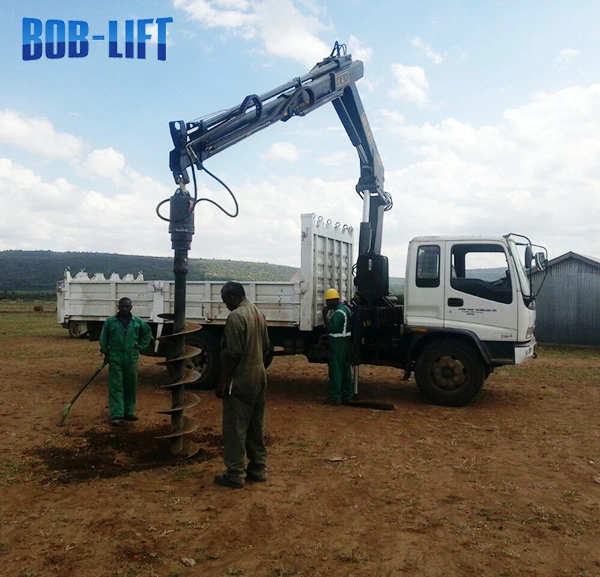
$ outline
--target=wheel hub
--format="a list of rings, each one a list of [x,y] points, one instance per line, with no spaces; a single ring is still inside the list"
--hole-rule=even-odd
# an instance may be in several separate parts
[[[457,358],[449,355],[445,355],[436,360],[432,368],[432,377],[437,387],[449,391],[458,389],[465,384],[466,374],[465,365]]]

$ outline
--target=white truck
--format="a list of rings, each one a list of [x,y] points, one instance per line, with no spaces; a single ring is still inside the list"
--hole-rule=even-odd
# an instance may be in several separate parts
[[[168,123],[174,147],[169,154],[169,165],[178,191],[156,207],[157,216],[168,222],[174,254],[174,282],[78,276],[65,278],[58,291],[58,320],[74,334],[85,332],[96,339],[105,318],[113,313],[120,296],[133,298],[136,313],[150,321],[157,336],[166,336],[152,352],[166,357],[174,375],[174,411],[183,412],[183,364],[192,359],[200,373],[199,386],[211,386],[219,370],[219,339],[228,312],[220,300],[220,283],[186,283],[188,255],[194,230],[194,210],[204,200],[234,218],[238,212],[229,213],[211,199],[199,198],[196,170],[202,171],[223,183],[205,167],[206,160],[261,130],[303,115],[331,102],[358,156],[361,174],[355,189],[363,203],[356,262],[353,266],[352,230],[304,215],[302,222],[302,264],[300,275],[288,283],[246,283],[247,294],[265,313],[275,354],[303,354],[312,362],[324,362],[327,357],[327,340],[320,315],[324,290],[336,287],[352,309],[352,363],[355,368],[355,390],[358,383],[358,370],[361,364],[393,366],[403,370],[405,380],[414,372],[418,387],[430,401],[451,407],[470,403],[496,366],[521,363],[535,355],[535,296],[530,285],[529,272],[544,268],[545,252],[535,253],[528,238],[513,234],[484,237],[418,237],[409,243],[406,266],[404,304],[400,304],[389,292],[388,258],[381,254],[384,213],[393,207],[392,196],[384,190],[384,168],[355,83],[363,76],[363,64],[346,53],[346,47],[336,42],[331,53],[306,74],[260,95],[250,93],[239,105],[190,121],[179,120]],[[189,329],[186,319],[202,324],[201,330]],[[163,216],[159,209],[169,201],[170,217]],[[174,430],[186,429],[181,423],[175,423]],[[185,187],[193,182],[193,195]],[[166,314],[173,323],[163,323]],[[161,343],[171,340],[171,347]]]
[[[257,304],[266,317],[274,355],[304,354],[310,362],[327,362],[327,340],[321,317],[324,291],[336,286],[353,311],[353,361],[356,366],[363,364],[393,366],[402,370],[404,380],[414,372],[418,387],[429,401],[446,406],[464,405],[475,397],[495,367],[520,363],[535,356],[535,298],[527,275],[534,265],[542,269],[545,258],[543,253],[534,254],[528,238],[512,234],[499,237],[419,237],[412,240],[408,248],[403,306],[386,294],[386,307],[362,307],[356,303],[353,291],[353,229],[304,213],[301,220],[301,268],[290,282],[243,282],[249,299]],[[57,320],[73,336],[87,335],[92,341],[98,338],[104,320],[115,312],[118,300],[125,295],[133,300],[135,313],[149,323],[156,337],[173,328],[163,317],[173,313],[173,281],[143,279],[143,275],[119,277],[116,273],[107,279],[101,274],[78,273],[74,278],[67,270],[57,289]],[[213,386],[219,371],[219,342],[228,312],[220,297],[221,282],[187,282],[187,320],[203,325],[201,329],[185,338],[187,342],[201,351],[192,361],[201,376],[195,385],[204,389]],[[164,356],[159,340],[147,354]]]

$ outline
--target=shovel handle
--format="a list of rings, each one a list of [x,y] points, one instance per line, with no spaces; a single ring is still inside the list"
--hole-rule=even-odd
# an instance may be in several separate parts
[[[92,381],[94,380],[107,364],[106,362],[103,362],[101,366],[97,369],[85,384],[81,386],[81,387],[77,392],[71,401],[72,405],[76,400]]]

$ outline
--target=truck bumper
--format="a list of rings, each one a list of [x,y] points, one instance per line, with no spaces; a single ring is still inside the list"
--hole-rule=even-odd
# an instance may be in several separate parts
[[[520,364],[530,359],[535,357],[536,342],[533,338],[532,340],[526,343],[515,343],[515,364]]]

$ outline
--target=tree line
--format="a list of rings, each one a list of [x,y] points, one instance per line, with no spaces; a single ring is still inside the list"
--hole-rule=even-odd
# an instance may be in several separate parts
[[[136,275],[141,271],[145,280],[167,280],[173,278],[173,258],[125,255],[108,253],[31,251],[10,250],[0,252],[0,291],[55,291],[57,282],[63,279],[65,270],[69,269],[72,276],[83,270],[91,276],[96,273],[102,273],[108,278],[114,271],[121,276],[128,273]],[[189,259],[189,267],[188,280],[229,280],[233,278],[240,281],[250,280],[283,282],[291,280],[297,269],[293,267],[266,263],[211,259]]]
[[[96,273],[102,273],[107,279],[114,271],[121,276],[130,273],[135,276],[142,271],[145,280],[169,280],[173,278],[173,258],[127,255],[107,253],[35,251],[8,250],[0,252],[0,299],[33,299],[54,298],[57,282],[63,279],[65,270],[69,269],[72,276],[83,270],[91,277]],[[212,259],[189,259],[189,270],[187,279],[191,281],[217,281],[234,279],[240,281],[281,282],[289,282],[298,270],[294,267],[267,263]],[[403,290],[403,279],[390,278],[390,293],[397,294]]]

